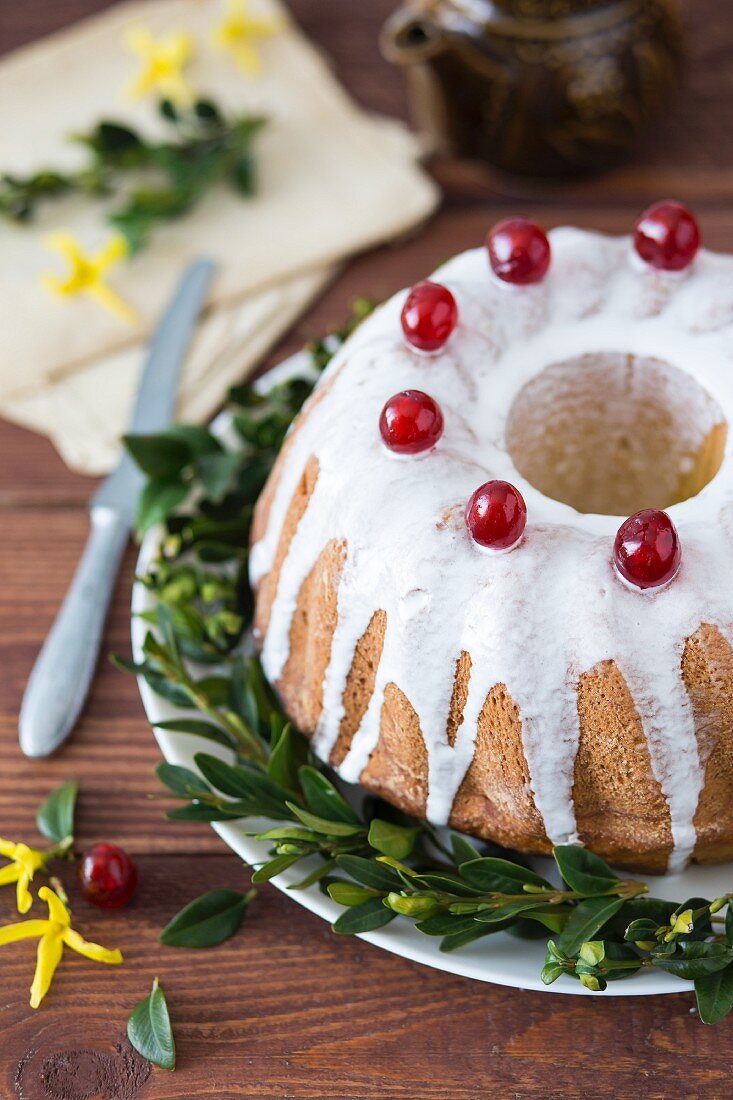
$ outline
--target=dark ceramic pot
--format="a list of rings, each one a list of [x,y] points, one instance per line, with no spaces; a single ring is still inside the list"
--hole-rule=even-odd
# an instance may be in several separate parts
[[[598,170],[627,158],[647,126],[662,108],[679,79],[681,56],[681,25],[678,0],[408,0],[383,28],[382,47],[385,57],[406,68],[416,125],[435,139],[439,151],[483,159],[508,172],[537,176],[563,176]]]

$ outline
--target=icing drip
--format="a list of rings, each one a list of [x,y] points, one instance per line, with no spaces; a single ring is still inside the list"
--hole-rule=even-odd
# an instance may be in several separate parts
[[[265,535],[251,551],[251,576],[255,583],[272,568],[282,523],[308,457],[317,456],[320,473],[281,570],[261,659],[267,677],[276,683],[288,659],[290,625],[301,585],[329,539],[343,540],[348,548],[338,591],[338,619],[323,687],[323,711],[313,744],[320,755],[328,758],[344,716],[343,693],[356,645],[378,607],[386,613],[386,633],[372,697],[339,773],[356,782],[378,741],[381,704],[387,684],[396,683],[417,712],[429,762],[428,818],[444,824],[473,755],[479,714],[492,687],[502,682],[519,709],[532,794],[552,842],[577,839],[572,792],[579,733],[576,690],[578,677],[603,660],[614,659],[629,686],[648,742],[652,769],[669,805],[675,851],[671,866],[684,864],[695,844],[693,821],[704,775],[680,664],[686,639],[706,622],[733,638],[733,594],[726,585],[733,537],[733,489],[731,439],[721,469],[699,495],[668,508],[680,534],[684,564],[669,588],[644,594],[625,588],[609,563],[618,517],[582,513],[537,491],[516,469],[504,441],[507,415],[520,390],[549,365],[595,352],[654,358],[686,372],[715,399],[729,423],[733,418],[733,260],[702,251],[688,274],[670,278],[641,268],[632,260],[630,242],[564,228],[551,233],[553,263],[543,283],[527,288],[509,288],[491,276],[483,249],[460,255],[435,273],[458,300],[460,323],[444,353],[428,360],[404,345],[399,320],[404,291],[371,316],[336,356],[322,380],[332,388],[301,420],[276,489]],[[516,484],[528,504],[528,524],[522,544],[506,555],[486,556],[472,543],[463,521],[463,509],[474,488],[491,477]],[[409,387],[426,391],[441,405],[445,432],[435,451],[402,459],[386,451],[379,438],[378,418],[386,397]],[[463,650],[472,658],[464,716],[451,747],[446,731],[457,659]],[[709,403],[689,404],[689,434],[692,441],[709,430]]]

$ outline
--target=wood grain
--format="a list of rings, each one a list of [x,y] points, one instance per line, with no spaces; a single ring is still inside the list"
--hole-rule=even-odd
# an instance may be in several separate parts
[[[84,504],[94,482],[68,473],[47,441],[9,424],[0,425],[0,835],[32,840],[35,808],[51,787],[72,774],[80,779],[79,844],[110,838],[126,846],[139,860],[141,888],[132,908],[108,915],[93,910],[73,891],[74,918],[90,938],[123,949],[127,963],[115,971],[68,954],[43,1009],[33,1014],[26,999],[33,968],[33,945],[17,944],[0,951],[0,1097],[45,1100],[56,1096],[48,1066],[64,1065],[87,1100],[113,1095],[165,1100],[296,1097],[300,1100],[477,1100],[484,1097],[722,1097],[728,1093],[733,1023],[708,1030],[691,1017],[691,997],[589,999],[506,990],[431,971],[330,932],[327,926],[273,889],[265,886],[237,938],[209,953],[162,948],[156,935],[173,913],[195,894],[212,887],[244,887],[248,872],[209,829],[163,822],[166,805],[152,771],[160,756],[145,721],[135,685],[102,659],[86,711],[69,746],[52,761],[27,762],[17,748],[17,712],[25,680],[72,572],[87,531]],[[381,297],[416,279],[450,254],[479,242],[490,223],[507,210],[530,210],[549,225],[567,222],[614,232],[626,230],[644,201],[669,193],[695,203],[709,245],[733,250],[730,198],[733,185],[733,31],[727,4],[699,0],[688,4],[690,59],[686,85],[633,164],[597,179],[550,189],[503,179],[476,165],[441,163],[434,168],[447,193],[442,212],[419,236],[357,259],[281,346],[279,355],[344,318],[349,302],[360,293]],[[293,0],[292,8],[308,33],[330,51],[341,79],[368,108],[398,115],[406,113],[401,76],[380,60],[375,38],[393,0],[346,4],[341,0]],[[119,1060],[126,1016],[158,974],[168,994],[180,1052],[176,1074],[154,1071],[134,1092],[84,1091],[82,1068],[91,1051]],[[104,0],[0,0],[0,52],[105,6]],[[114,599],[103,649],[127,651],[129,597],[135,554],[130,548]],[[11,891],[0,892],[0,923],[15,919]]]

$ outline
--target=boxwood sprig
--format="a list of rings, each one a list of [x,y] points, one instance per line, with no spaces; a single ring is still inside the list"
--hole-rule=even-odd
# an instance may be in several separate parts
[[[153,140],[127,125],[114,120],[103,120],[90,131],[72,138],[88,152],[85,164],[73,173],[49,167],[22,177],[10,171],[0,174],[0,215],[20,224],[33,220],[41,203],[73,192],[94,198],[107,197],[119,192],[125,196],[120,205],[107,214],[107,221],[125,237],[131,253],[146,245],[155,227],[190,212],[217,181],[226,181],[245,198],[255,192],[254,140],[266,121],[258,116],[226,117],[214,102],[203,98],[184,110],[163,99],[159,104],[159,114],[171,130],[170,140]]]
[[[641,971],[659,969],[693,983],[701,1020],[715,1024],[733,1009],[733,895],[674,903],[651,897],[646,883],[619,877],[604,860],[576,844],[554,847],[554,871],[546,879],[518,856],[453,834],[448,843],[429,824],[409,817],[371,796],[357,810],[344,798],[328,768],[315,759],[307,742],[288,722],[255,657],[243,657],[243,640],[253,608],[244,565],[252,508],[291,421],[312,388],[311,379],[295,379],[263,395],[245,386],[231,392],[230,406],[238,444],[228,451],[206,428],[177,427],[156,437],[128,439],[128,446],[150,479],[143,495],[140,527],[157,520],[165,525],[157,553],[143,581],[155,599],[142,662],[117,661],[144,678],[154,691],[191,712],[191,717],[164,722],[161,727],[204,738],[232,751],[229,761],[203,751],[195,754],[196,771],[164,763],[156,769],[162,782],[183,805],[167,813],[172,820],[248,821],[251,834],[269,846],[268,856],[253,871],[252,882],[263,882],[303,863],[303,874],[290,889],[317,885],[345,910],[332,925],[338,934],[369,933],[397,919],[411,920],[420,933],[440,939],[440,951],[452,952],[504,930],[521,937],[548,941],[541,980],[548,985],[565,976],[596,992]],[[314,366],[322,369],[353,323],[334,338],[313,346]]]

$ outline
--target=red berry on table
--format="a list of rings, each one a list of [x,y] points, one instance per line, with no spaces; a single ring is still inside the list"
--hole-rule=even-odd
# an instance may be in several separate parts
[[[137,887],[137,868],[131,857],[122,848],[110,843],[99,843],[88,849],[82,858],[79,873],[81,887],[88,901],[102,908],[118,908],[128,904]]]
[[[379,427],[382,438],[388,449],[399,454],[416,454],[432,448],[442,435],[444,423],[440,406],[427,394],[419,390],[405,390],[390,398],[385,405],[380,416]]]
[[[498,480],[491,480],[482,485],[472,494],[465,511],[465,520],[472,539],[481,547],[496,551],[508,550],[519,542],[526,526],[527,510],[523,497],[515,487],[506,481]]]
[[[524,217],[516,217],[501,221],[489,231],[486,241],[486,245],[492,270],[497,277],[510,284],[523,286],[541,281],[547,272],[551,257],[550,243],[544,230],[536,223]]]
[[[700,232],[696,220],[690,211],[680,203],[671,200],[655,203],[643,212],[636,224],[634,234],[634,247],[641,259],[656,269],[668,271],[679,271],[687,267],[693,260],[700,245]]]
[[[431,353],[441,350],[455,329],[458,318],[458,310],[454,297],[448,288],[437,283],[425,280],[415,285],[409,293],[402,310],[401,317],[402,328],[406,340],[412,347],[424,353]]]
[[[634,587],[644,590],[665,585],[677,574],[681,559],[681,551],[678,533],[670,517],[663,510],[645,509],[633,515],[622,524],[616,536],[614,546],[614,563],[621,577]]]

